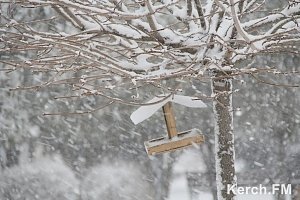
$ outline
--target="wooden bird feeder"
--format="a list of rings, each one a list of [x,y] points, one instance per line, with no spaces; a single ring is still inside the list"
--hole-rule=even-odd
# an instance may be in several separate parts
[[[148,154],[149,155],[153,155],[166,152],[172,151],[190,146],[194,144],[200,144],[205,141],[204,140],[204,136],[198,132],[191,130],[178,133],[176,127],[176,123],[174,113],[172,108],[172,104],[170,101],[163,106],[163,111],[167,129],[168,136],[162,137],[145,142],[145,147]]]
[[[158,106],[154,107],[149,106],[150,114],[142,115],[137,118],[137,113],[146,112],[146,109],[134,112],[131,117],[132,121],[136,124],[142,121],[153,114],[157,109],[157,107],[162,105],[165,121],[167,129],[167,134],[166,136],[151,140],[144,143],[148,155],[153,155],[161,153],[168,152],[184,148],[190,146],[194,144],[200,144],[204,142],[204,137],[199,130],[195,129],[190,130],[178,133],[176,127],[176,122],[172,106],[172,101],[190,107],[207,107],[202,101],[197,104],[192,104],[186,101],[192,98],[184,96],[177,95],[171,99],[168,99],[163,102],[161,102]]]

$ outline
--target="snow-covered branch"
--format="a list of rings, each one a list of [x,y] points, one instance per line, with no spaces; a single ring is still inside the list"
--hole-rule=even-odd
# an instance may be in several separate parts
[[[113,80],[115,75],[132,83],[132,79],[141,85],[163,80],[172,80],[178,77],[204,79],[203,73],[212,66],[235,66],[236,62],[267,52],[287,52],[300,54],[295,45],[300,43],[299,23],[300,19],[300,3],[287,3],[283,8],[269,9],[264,1],[253,0],[249,1],[189,0],[138,1],[128,0],[123,1],[109,0],[104,1],[36,0],[20,0],[15,2],[20,12],[44,10],[45,15],[40,19],[35,19],[28,16],[21,18],[14,18],[3,14],[0,19],[4,22],[0,28],[2,45],[0,51],[3,55],[2,63],[10,64],[12,71],[21,68],[27,68],[39,72],[51,71],[54,79],[43,84],[43,86],[65,82],[70,83],[62,80],[73,78],[71,83],[86,84],[73,77],[75,73],[88,77],[100,77],[104,74]],[[96,83],[91,89],[101,86],[106,87],[111,84],[95,78]],[[15,57],[7,57],[8,53]],[[28,54],[25,60],[23,54]],[[8,3],[1,3],[5,7]]]

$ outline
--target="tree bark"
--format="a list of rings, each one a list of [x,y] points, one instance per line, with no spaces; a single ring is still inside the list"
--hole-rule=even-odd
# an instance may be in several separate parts
[[[232,99],[232,81],[230,76],[227,75],[231,72],[216,71],[212,80],[212,92],[215,97],[213,102],[213,106],[215,119],[215,148],[216,170],[217,192],[218,200],[235,200],[235,195],[233,191],[229,191],[229,187],[233,186],[235,192],[236,186],[236,181],[234,161],[235,161],[234,140],[233,130]]]
[[[292,187],[292,200],[300,200],[300,186],[296,184],[293,184]]]

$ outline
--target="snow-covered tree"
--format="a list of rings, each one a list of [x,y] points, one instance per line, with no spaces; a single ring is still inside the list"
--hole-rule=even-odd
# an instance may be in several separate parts
[[[248,73],[259,82],[276,85],[258,77],[257,73],[274,73],[282,76],[294,71],[281,72],[276,66],[266,66],[252,67],[252,61],[259,55],[283,53],[299,54],[298,46],[300,39],[299,26],[300,2],[296,0],[282,2],[280,7],[273,6],[273,1],[255,0],[166,0],[159,1],[149,0],[140,1],[130,0],[119,1],[113,0],[98,1],[94,0],[75,1],[71,0],[20,0],[10,3],[9,8],[16,7],[15,13],[26,9],[34,12],[43,7],[56,11],[37,19],[17,18],[13,13],[9,16],[1,15],[1,47],[0,51],[5,71],[11,72],[22,68],[33,73],[34,78],[41,74],[48,74],[47,80],[39,79],[35,85],[23,85],[14,89],[40,89],[44,87],[66,86],[65,96],[55,97],[61,100],[69,100],[75,98],[85,99],[93,95],[103,97],[103,103],[82,111],[72,111],[73,114],[91,113],[115,103],[122,103],[132,105],[139,105],[145,102],[145,97],[141,96],[141,91],[152,90],[147,95],[155,95],[162,92],[168,95],[179,93],[191,80],[211,81],[212,95],[201,93],[201,88],[193,88],[198,92],[195,98],[211,100],[213,102],[215,121],[215,135],[218,199],[234,199],[234,194],[227,194],[227,186],[235,184],[233,119],[232,95],[233,91],[232,79]],[[73,28],[65,31],[60,22],[65,19]],[[38,25],[48,24],[51,28],[47,33]],[[51,111],[55,114],[67,114],[59,112]],[[298,85],[280,85],[288,87]]]

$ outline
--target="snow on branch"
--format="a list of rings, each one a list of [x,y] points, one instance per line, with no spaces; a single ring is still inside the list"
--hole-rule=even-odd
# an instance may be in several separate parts
[[[122,1],[114,0],[93,1],[87,0],[78,1],[64,0],[19,0],[14,2],[18,9],[17,13],[13,16],[7,14],[8,3],[3,2],[0,28],[1,42],[0,51],[2,55],[1,63],[9,66],[12,71],[22,68],[29,69],[36,73],[51,72],[52,76],[46,81],[40,84],[40,87],[63,84],[68,85],[83,94],[87,94],[88,89],[92,95],[97,91],[110,97],[114,97],[112,88],[125,88],[135,92],[144,87],[150,85],[167,93],[177,91],[176,87],[170,87],[168,83],[173,80],[182,79],[192,79],[208,80],[212,77],[206,71],[212,66],[217,66],[221,70],[235,69],[236,63],[260,54],[280,52],[299,54],[298,46],[300,42],[300,5],[298,1],[286,2],[284,6],[272,9],[264,0],[229,0],[225,1],[213,0],[166,0],[158,1],[148,0],[142,1],[126,0]],[[36,13],[28,16],[29,12]]]
[[[207,105],[200,100],[196,100],[195,98],[187,96],[177,95],[168,95],[166,96],[161,96],[155,97],[146,103],[149,105],[146,105],[142,106],[132,113],[130,117],[134,124],[137,124],[149,118],[150,117],[158,110],[168,102],[173,102],[187,107],[196,108],[203,108]]]

